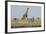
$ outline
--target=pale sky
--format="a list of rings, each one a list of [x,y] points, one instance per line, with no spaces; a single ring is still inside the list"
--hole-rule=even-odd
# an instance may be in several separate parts
[[[28,13],[28,18],[32,18],[34,15],[34,18],[41,17],[41,7],[39,6],[21,6],[15,5],[11,5],[11,16],[12,20],[14,18],[22,18],[22,16],[27,10],[27,8],[29,8]]]

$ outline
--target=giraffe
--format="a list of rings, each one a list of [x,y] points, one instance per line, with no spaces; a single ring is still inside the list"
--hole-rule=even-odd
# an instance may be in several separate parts
[[[27,14],[29,9],[28,7],[27,10],[25,14],[23,15],[22,19],[27,18]]]
[[[29,9],[28,7],[27,10],[25,14],[23,15],[22,19],[27,18],[27,14]],[[13,18],[16,20],[18,18]]]

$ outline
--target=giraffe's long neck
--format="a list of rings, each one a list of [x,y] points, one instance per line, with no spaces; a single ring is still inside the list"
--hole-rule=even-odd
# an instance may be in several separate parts
[[[27,8],[27,11],[25,16],[27,17],[27,15],[29,8]]]

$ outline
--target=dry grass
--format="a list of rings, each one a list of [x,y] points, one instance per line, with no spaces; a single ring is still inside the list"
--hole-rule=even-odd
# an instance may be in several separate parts
[[[25,20],[27,19],[22,19],[24,20],[12,20],[11,23],[11,27],[14,28],[20,26],[32,27],[40,27],[41,25],[41,20],[40,19],[38,20],[36,19],[33,21],[29,19]]]

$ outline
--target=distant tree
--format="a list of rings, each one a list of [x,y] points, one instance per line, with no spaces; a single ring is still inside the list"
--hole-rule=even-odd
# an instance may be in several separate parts
[[[40,18],[38,16],[37,20],[38,18],[38,22]]]
[[[16,20],[16,18],[13,19]]]
[[[33,17],[33,23],[34,21],[34,15]]]
[[[31,21],[34,22],[34,15],[33,18],[32,17]]]

